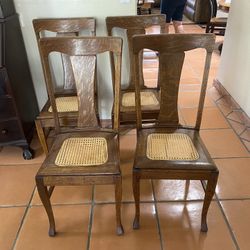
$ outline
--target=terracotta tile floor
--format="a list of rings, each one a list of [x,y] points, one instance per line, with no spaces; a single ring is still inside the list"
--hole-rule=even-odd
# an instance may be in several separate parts
[[[124,249],[135,250],[142,249],[193,250],[250,249],[249,227],[250,223],[250,155],[248,145],[250,148],[249,129],[242,128],[243,124],[237,112],[232,112],[212,84],[221,57],[215,52],[213,56],[201,132],[202,137],[210,153],[215,160],[220,172],[216,193],[208,214],[208,224],[209,230],[206,234],[200,232],[200,217],[202,202],[204,195],[201,185],[198,181],[191,181],[189,185],[186,181],[163,180],[142,182],[141,191],[141,229],[134,231],[132,227],[134,208],[131,175],[136,138],[135,130],[126,130],[121,137],[121,166],[123,178],[123,194],[122,219],[126,235],[119,237],[115,235],[115,219],[114,190],[113,186],[60,187],[55,189],[52,200],[58,234],[53,239],[47,235],[48,221],[35,187],[34,176],[44,157],[39,143],[35,135],[32,145],[36,153],[35,159],[28,161],[22,160],[22,151],[18,148],[6,147],[0,150],[0,181],[1,185],[0,200],[0,250],[76,250],[84,249],[101,250]],[[182,123],[193,124],[194,120],[201,77],[200,67],[204,53],[198,50],[187,54],[188,63],[184,65],[184,70],[181,81],[180,113]],[[155,84],[157,59],[153,56],[149,56],[145,61],[145,74],[148,84]],[[205,32],[198,26],[188,25],[184,27],[187,32],[194,33]]]

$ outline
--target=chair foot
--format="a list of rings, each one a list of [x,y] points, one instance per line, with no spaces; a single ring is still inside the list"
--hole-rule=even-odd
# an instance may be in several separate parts
[[[205,222],[206,223],[202,223],[201,226],[201,232],[207,232],[208,230],[207,223]]]
[[[140,226],[139,219],[137,218],[135,218],[133,224],[133,229],[136,230],[140,228]]]
[[[49,231],[49,235],[50,237],[54,237],[56,234],[56,232],[54,228],[50,228]]]
[[[120,236],[124,234],[124,230],[122,226],[121,224],[121,226],[117,226],[116,230],[116,234],[119,236]]]

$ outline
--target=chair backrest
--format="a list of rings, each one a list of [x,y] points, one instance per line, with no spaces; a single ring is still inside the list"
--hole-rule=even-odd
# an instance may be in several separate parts
[[[54,52],[62,53],[68,55],[72,65],[72,70],[75,78],[78,101],[78,123],[77,127],[83,129],[91,129],[89,128],[99,129],[100,125],[96,113],[96,101],[94,85],[95,85],[95,76],[96,66],[95,59],[97,55],[106,52],[112,52],[114,56],[115,74],[114,81],[114,101],[113,110],[114,114],[113,119],[113,130],[118,132],[119,126],[119,108],[120,82],[122,39],[117,37],[54,37],[52,38],[41,38],[39,41],[42,63],[47,87],[50,101],[51,104],[55,122],[55,130],[57,134],[61,131],[58,112],[55,100],[55,91],[53,87],[50,62],[49,57]]]
[[[217,5],[217,0],[208,0],[210,8],[211,18],[216,17],[217,13],[217,9],[218,3]]]
[[[199,130],[200,128],[201,121],[207,84],[210,65],[212,53],[214,48],[215,38],[214,34],[162,34],[158,35],[135,35],[132,40],[135,69],[136,102],[137,122],[137,128],[142,129],[141,107],[140,100],[140,94],[139,75],[140,69],[139,56],[141,51],[145,48],[158,51],[159,55],[159,68],[158,83],[160,87],[160,110],[156,124],[158,126],[179,127],[178,104],[178,99],[179,87],[182,69],[185,57],[185,52],[199,48],[202,48],[206,50],[206,57],[204,65],[203,76],[199,102],[196,123],[194,129]]]
[[[96,32],[96,23],[94,18],[90,17],[85,17],[81,18],[57,18],[33,19],[33,25],[37,41],[37,43],[41,37],[46,37],[46,31],[52,32],[56,33],[56,36],[79,36],[82,31],[86,35],[95,36]],[[61,55],[63,70],[63,89],[75,89],[75,79],[73,78],[73,74],[71,64],[69,59],[67,55]]]
[[[134,77],[133,75],[134,71],[132,47],[132,39],[133,35],[138,34],[146,34],[146,29],[152,26],[160,26],[160,32],[164,34],[166,18],[165,15],[142,15],[138,16],[122,16],[106,17],[106,24],[108,36],[112,36],[113,34],[114,28],[120,28],[126,30],[126,38],[124,42],[124,47],[128,47],[129,58],[128,62],[129,74],[128,87],[125,88],[134,90],[134,83],[133,81]],[[143,77],[143,73],[141,69],[140,74],[140,84],[144,85]],[[111,55],[111,69],[113,69],[113,58]],[[141,52],[140,58],[141,57],[140,61],[142,64],[143,55]],[[127,46],[125,46],[125,43],[127,43]]]

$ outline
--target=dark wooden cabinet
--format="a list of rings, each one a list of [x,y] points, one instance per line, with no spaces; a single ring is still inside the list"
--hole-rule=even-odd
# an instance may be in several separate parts
[[[22,35],[18,16],[15,12],[13,1],[8,0],[0,0],[0,146],[20,146],[23,150],[23,155],[25,159],[32,159],[32,151],[29,146],[33,133],[34,125],[34,121],[38,113],[38,109],[37,102],[31,77]]]

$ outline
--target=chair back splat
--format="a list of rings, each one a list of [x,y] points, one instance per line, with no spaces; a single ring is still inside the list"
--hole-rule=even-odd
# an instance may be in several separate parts
[[[137,118],[138,128],[142,127],[141,111],[140,94],[140,83],[139,74],[141,65],[138,61],[139,56],[141,51],[146,48],[152,50],[158,51],[159,55],[159,67],[158,84],[160,88],[160,111],[157,120],[157,126],[179,127],[178,104],[178,99],[179,87],[182,69],[185,57],[185,52],[191,50],[198,48],[202,48],[206,50],[206,61],[204,67],[201,92],[196,121],[195,129],[199,130],[201,121],[207,84],[210,65],[213,49],[214,39],[215,39],[213,35],[187,34],[170,34],[166,35],[162,34],[160,35],[148,35],[146,36],[140,35],[133,37],[133,42],[134,64],[138,66],[135,69],[135,79],[137,91],[136,100],[138,107]]]
[[[119,70],[121,62],[118,59],[121,55],[120,49],[121,45],[121,40],[116,38],[111,38],[107,39],[104,37],[98,37],[98,39],[93,39],[86,37],[76,38],[68,37],[63,37],[59,38],[44,38],[40,39],[40,47],[42,58],[42,64],[44,69],[47,88],[51,103],[55,121],[55,129],[59,134],[61,125],[60,125],[58,112],[55,100],[55,91],[53,87],[49,57],[52,52],[57,52],[69,55],[72,66],[72,68],[76,82],[76,86],[79,106],[78,119],[78,127],[85,128],[95,128],[100,126],[96,114],[96,109],[94,85],[95,65],[96,67],[95,60],[97,54],[111,51],[114,55],[116,59],[115,61],[115,68]],[[115,107],[114,128],[118,133],[119,123],[119,115],[116,113],[120,111]],[[115,75],[114,84],[115,87],[114,92],[121,91],[118,83],[120,75],[120,71]],[[115,98],[114,103],[114,107],[119,106],[119,98]],[[115,96],[117,96],[116,92]]]

